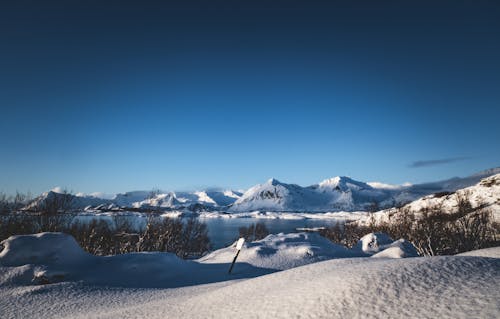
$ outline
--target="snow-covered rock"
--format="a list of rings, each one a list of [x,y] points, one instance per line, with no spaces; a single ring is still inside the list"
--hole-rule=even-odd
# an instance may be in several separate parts
[[[2,242],[4,248],[0,253],[0,262],[2,266],[20,266],[25,264],[44,265],[60,264],[61,265],[71,265],[78,263],[87,258],[92,256],[86,252],[85,253],[72,236],[62,233],[40,233],[32,235],[23,235],[13,236]]]
[[[418,254],[414,246],[409,242],[403,239],[400,239],[395,241],[390,237],[387,234],[378,232],[379,233],[371,233],[363,236],[353,248],[354,251],[360,252],[373,257],[402,258],[413,257],[417,257]]]

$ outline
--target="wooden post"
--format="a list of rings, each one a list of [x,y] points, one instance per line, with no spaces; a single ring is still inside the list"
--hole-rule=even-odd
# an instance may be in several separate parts
[[[240,238],[237,243],[236,246],[237,252],[233,259],[232,263],[229,269],[228,274],[231,274],[233,268],[239,254],[243,245],[244,241],[245,241],[244,238]]]

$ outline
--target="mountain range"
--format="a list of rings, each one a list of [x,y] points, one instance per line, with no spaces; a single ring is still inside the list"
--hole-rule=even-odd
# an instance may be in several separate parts
[[[324,212],[347,211],[376,211],[402,205],[431,194],[449,192],[475,185],[484,178],[500,173],[500,168],[494,168],[461,178],[457,177],[437,182],[409,185],[391,185],[375,182],[369,183],[355,180],[349,177],[339,176],[327,179],[317,184],[305,187],[294,184],[283,183],[273,178],[264,183],[252,187],[244,192],[229,190],[205,190],[189,192],[135,191],[117,194],[111,198],[103,198],[93,195],[78,194],[74,195],[55,190],[43,193],[26,206],[25,210],[32,210],[55,201],[67,203],[70,210],[137,210],[152,211],[189,210],[193,211],[212,210],[231,212],[262,211],[285,212]]]

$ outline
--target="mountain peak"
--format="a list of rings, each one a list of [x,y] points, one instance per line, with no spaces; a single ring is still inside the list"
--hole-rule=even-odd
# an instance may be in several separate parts
[[[282,183],[278,180],[274,178],[270,178],[266,183],[267,184],[275,186],[280,184]]]
[[[349,177],[345,176],[337,176],[332,178],[326,179],[319,183],[319,188],[335,189],[343,191],[347,191],[349,189],[371,189],[371,186],[363,182],[357,181]]]

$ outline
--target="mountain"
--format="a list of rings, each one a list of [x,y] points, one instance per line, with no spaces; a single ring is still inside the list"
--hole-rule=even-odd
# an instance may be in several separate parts
[[[357,181],[347,177],[336,177],[322,181],[319,184],[306,187],[302,187],[298,185],[283,183],[275,179],[270,179],[266,183],[257,185],[251,188],[246,192],[228,209],[235,212],[258,210],[281,211],[338,211],[342,210],[346,211],[367,209],[372,203],[382,201],[386,199],[390,196],[390,190],[377,189],[365,183]]]
[[[234,212],[255,211],[253,210],[315,212],[338,211],[364,211],[369,210],[376,211],[380,209],[388,208],[402,205],[431,194],[447,192],[454,192],[460,189],[474,185],[483,179],[492,175],[500,173],[500,168],[495,168],[462,178],[457,177],[437,182],[409,185],[390,185],[379,183],[366,183],[343,176],[339,176],[325,180],[315,185],[304,187],[298,185],[283,183],[275,179],[270,179],[266,183],[257,185],[251,188],[229,207],[229,211]]]
[[[213,189],[189,192],[134,191],[118,194],[113,197],[102,198],[96,196],[81,194],[74,195],[62,192],[56,189],[42,194],[24,208],[30,210],[42,207],[60,207],[56,210],[81,210],[86,209],[101,210],[132,209],[155,210],[185,209],[194,211],[205,210],[215,210],[233,212],[264,211],[283,212],[324,212],[347,211],[376,211],[383,209],[400,206],[431,194],[453,192],[476,184],[485,178],[500,173],[500,168],[492,168],[464,178],[457,177],[437,182],[409,185],[390,185],[376,182],[368,183],[355,180],[349,177],[339,176],[327,179],[317,184],[305,187],[294,184],[283,183],[273,178],[264,183],[252,187],[243,193],[231,190],[221,190]]]
[[[230,211],[246,211],[259,210],[282,211],[291,211],[302,210],[306,207],[310,208],[324,202],[325,197],[309,187],[303,187],[293,184],[285,184],[273,178],[264,183],[254,186],[248,190],[230,207]]]
[[[182,192],[170,192],[166,193],[146,194],[141,193],[140,196],[129,196],[135,201],[128,203],[128,207],[141,208],[145,209],[162,208],[176,209],[192,207],[194,205],[201,205],[202,208],[206,208],[225,207],[235,202],[242,194],[235,191],[229,190],[221,191],[212,190],[208,191]],[[123,198],[123,196],[117,195],[117,197]],[[139,195],[138,191],[136,195]]]
[[[74,195],[69,193],[56,190],[52,190],[42,194],[29,203],[23,210],[43,210],[51,212],[84,209],[87,207],[96,207],[100,206],[108,208],[108,205],[114,205],[113,201],[92,196],[80,195]]]

